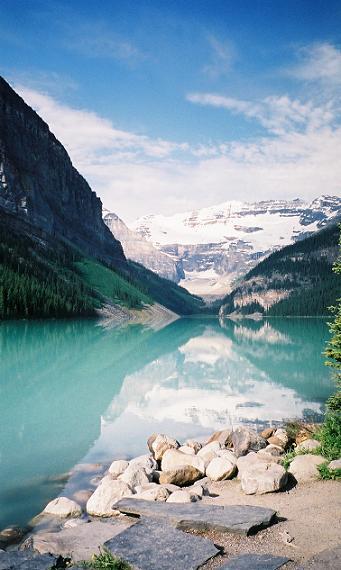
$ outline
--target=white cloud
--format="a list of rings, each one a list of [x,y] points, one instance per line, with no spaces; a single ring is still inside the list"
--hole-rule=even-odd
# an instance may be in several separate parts
[[[341,50],[329,43],[326,42],[322,43],[315,43],[311,45],[300,48],[297,54],[299,62],[288,70],[289,74],[298,79],[309,81],[318,81],[329,82],[335,84],[341,84]]]
[[[316,106],[310,101],[303,103],[296,99],[292,99],[285,95],[268,97],[258,102],[252,102],[210,93],[194,93],[187,95],[187,100],[192,103],[226,109],[234,113],[241,114],[250,119],[254,119],[260,123],[265,129],[277,134],[285,133],[289,130],[298,129],[316,129],[320,127],[331,123],[334,117],[332,107],[330,103],[318,106]]]
[[[208,64],[203,67],[203,71],[207,74],[213,78],[216,78],[227,74],[231,69],[233,63],[235,59],[235,49],[230,42],[225,41],[223,42],[219,40],[214,36],[210,35],[208,39],[211,49],[211,60]]]
[[[221,97],[213,100],[221,106],[260,121],[271,133],[251,142],[229,141],[204,145],[191,145],[185,142],[178,143],[117,129],[110,120],[103,118],[91,111],[76,109],[61,103],[51,96],[23,86],[15,87],[28,103],[36,109],[68,151],[76,167],[88,180],[92,187],[103,200],[104,205],[128,221],[136,217],[153,212],[170,213],[216,204],[230,199],[255,200],[270,198],[297,197],[314,198],[322,193],[339,194],[341,186],[341,129],[333,125],[333,111],[328,105],[316,106],[311,102],[304,103],[284,97],[269,98],[255,103]],[[192,98],[194,102],[209,102],[208,95],[201,101],[198,94]]]

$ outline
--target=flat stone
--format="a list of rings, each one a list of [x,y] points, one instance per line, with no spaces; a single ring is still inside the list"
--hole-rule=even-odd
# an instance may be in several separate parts
[[[211,540],[185,533],[165,523],[161,525],[158,519],[143,519],[130,528],[103,544],[112,554],[126,561],[139,570],[174,570],[174,568],[180,568],[188,570],[195,570],[207,561],[218,554],[219,550],[214,545]]]
[[[332,549],[327,549],[323,551],[312,557],[305,565],[300,567],[298,570],[335,570],[341,568],[341,545],[340,545]]]
[[[125,498],[114,504],[113,508],[118,510],[122,513],[137,516],[145,515],[143,516],[165,519],[179,529],[214,530],[225,532],[232,532],[244,534],[266,527],[272,522],[276,513],[274,510],[267,508],[241,505],[233,506],[207,505],[199,502],[188,504],[171,504],[167,503],[145,501],[132,498]]]
[[[286,564],[290,560],[288,558],[280,556],[274,556],[270,554],[246,554],[238,556],[232,558],[224,565],[219,567],[219,570],[275,570],[281,567]]]
[[[132,522],[128,519],[124,520],[124,516],[121,519],[106,523],[98,521],[95,521],[81,525],[75,528],[67,528],[57,532],[41,532],[32,535],[32,548],[41,554],[50,553],[72,558],[73,561],[77,562],[90,559],[93,554],[97,554],[101,546],[107,541],[131,526]]]
[[[24,551],[8,551],[0,553],[0,570],[50,570],[57,560],[56,556],[49,554],[38,555],[28,550]]]

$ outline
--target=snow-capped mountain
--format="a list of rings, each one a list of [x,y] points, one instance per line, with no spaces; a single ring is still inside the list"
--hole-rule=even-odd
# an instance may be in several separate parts
[[[130,260],[138,262],[159,275],[178,283],[181,279],[185,277],[182,267],[181,262],[156,248],[148,241],[143,238],[140,234],[129,229],[125,223],[114,213],[105,210],[103,219],[105,223],[109,228],[114,236],[120,241],[126,256]]]
[[[287,200],[271,200],[251,203],[247,202],[231,201],[219,205],[167,216],[158,214],[145,216],[130,224],[130,229],[137,233],[160,251],[170,256],[177,262],[181,262],[185,277],[179,283],[193,293],[206,296],[219,297],[229,292],[232,283],[240,276],[244,274],[273,251],[309,235],[329,223],[341,219],[341,197],[323,195],[309,203],[301,199]]]

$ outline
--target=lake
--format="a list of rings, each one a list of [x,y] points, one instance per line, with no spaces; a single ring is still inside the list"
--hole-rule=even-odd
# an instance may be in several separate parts
[[[215,430],[248,422],[256,427],[294,417],[319,418],[325,401],[334,389],[329,370],[323,363],[322,351],[329,336],[326,320],[320,319],[273,319],[266,321],[245,320],[234,322],[227,320],[222,324],[215,318],[180,319],[158,330],[136,324],[110,328],[95,320],[8,322],[0,323],[1,376],[0,381],[0,529],[9,524],[23,525],[61,491],[57,478],[80,463],[109,462],[115,458],[126,458],[147,452],[146,441],[151,432],[163,432],[182,440],[190,437],[203,437]]]

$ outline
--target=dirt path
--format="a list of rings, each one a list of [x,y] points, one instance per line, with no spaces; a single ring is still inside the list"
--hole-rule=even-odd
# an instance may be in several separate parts
[[[276,554],[286,556],[294,561],[284,568],[297,568],[300,564],[326,548],[332,548],[341,543],[341,484],[335,481],[318,481],[295,487],[288,491],[257,496],[250,495],[246,496],[240,490],[240,483],[236,480],[211,484],[210,490],[220,495],[215,498],[205,497],[203,501],[222,505],[243,504],[263,506],[272,508],[277,511],[280,521],[271,527],[259,532],[255,536],[245,537],[236,535],[213,532],[204,534],[213,540],[217,546],[223,547],[224,555],[220,556],[203,566],[204,570],[218,569],[220,565],[233,555],[250,552]],[[284,531],[294,539],[289,545],[285,543]]]

